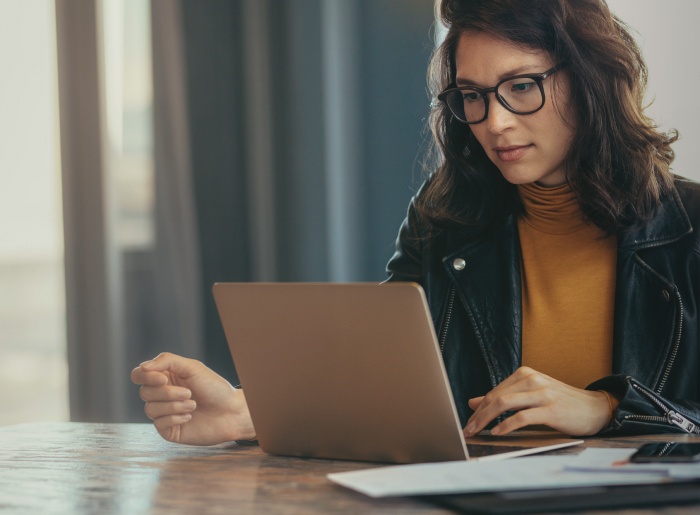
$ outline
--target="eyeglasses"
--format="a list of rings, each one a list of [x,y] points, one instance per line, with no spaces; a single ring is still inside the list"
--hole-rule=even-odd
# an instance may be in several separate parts
[[[495,87],[483,89],[472,86],[464,86],[448,89],[439,94],[437,98],[446,104],[456,119],[461,122],[468,124],[477,124],[486,119],[488,115],[489,100],[487,94],[493,92],[499,103],[506,109],[514,114],[525,115],[534,113],[540,110],[545,104],[545,92],[541,82],[567,65],[563,62],[541,74],[527,74],[506,78],[500,81]]]

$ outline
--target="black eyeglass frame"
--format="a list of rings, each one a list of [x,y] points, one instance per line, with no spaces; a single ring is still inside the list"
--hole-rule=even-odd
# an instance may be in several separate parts
[[[488,93],[494,92],[497,100],[504,108],[513,113],[519,115],[527,115],[532,114],[540,110],[544,107],[546,101],[544,89],[542,83],[545,79],[549,77],[566,66],[566,62],[562,62],[541,74],[523,74],[505,78],[500,81],[495,87],[489,88],[480,88],[473,86],[465,85],[467,86],[453,87],[445,90],[437,96],[438,100],[444,103],[458,122],[468,124],[477,124],[482,122],[488,117],[489,107],[489,102]],[[527,112],[519,112],[512,108],[502,96],[498,94],[498,89],[503,83],[522,78],[526,78],[534,80],[538,86],[542,97],[542,103],[538,108]],[[469,121],[461,120],[454,112],[447,101],[447,96],[451,93],[464,90],[470,90],[478,92],[483,96],[485,105],[485,112],[483,117],[477,121]]]

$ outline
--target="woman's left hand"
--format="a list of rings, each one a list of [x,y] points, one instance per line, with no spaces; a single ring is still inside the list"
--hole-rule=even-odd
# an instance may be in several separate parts
[[[518,412],[491,429],[492,434],[502,435],[529,425],[545,425],[568,435],[592,435],[597,433],[609,423],[610,408],[607,397],[603,392],[587,391],[572,387],[527,367],[521,367],[485,396],[471,399],[469,405],[475,412],[468,421],[463,433],[467,437],[472,436],[483,430],[487,424],[506,411]]]

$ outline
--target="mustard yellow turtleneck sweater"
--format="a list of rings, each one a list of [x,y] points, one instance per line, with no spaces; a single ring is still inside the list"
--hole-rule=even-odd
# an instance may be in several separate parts
[[[568,184],[550,188],[541,187],[533,183],[517,186],[526,213],[518,221],[521,250],[522,306],[522,364],[577,388],[584,388],[592,382],[612,373],[613,320],[616,272],[617,244],[615,236],[602,239],[603,232],[593,224],[584,220],[581,209]]]

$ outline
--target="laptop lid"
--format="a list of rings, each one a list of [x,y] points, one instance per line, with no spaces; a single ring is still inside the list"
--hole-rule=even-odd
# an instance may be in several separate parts
[[[464,460],[468,455],[423,289],[415,283],[378,284],[374,283],[216,283],[212,289],[261,448],[269,454],[399,463],[413,463]]]

